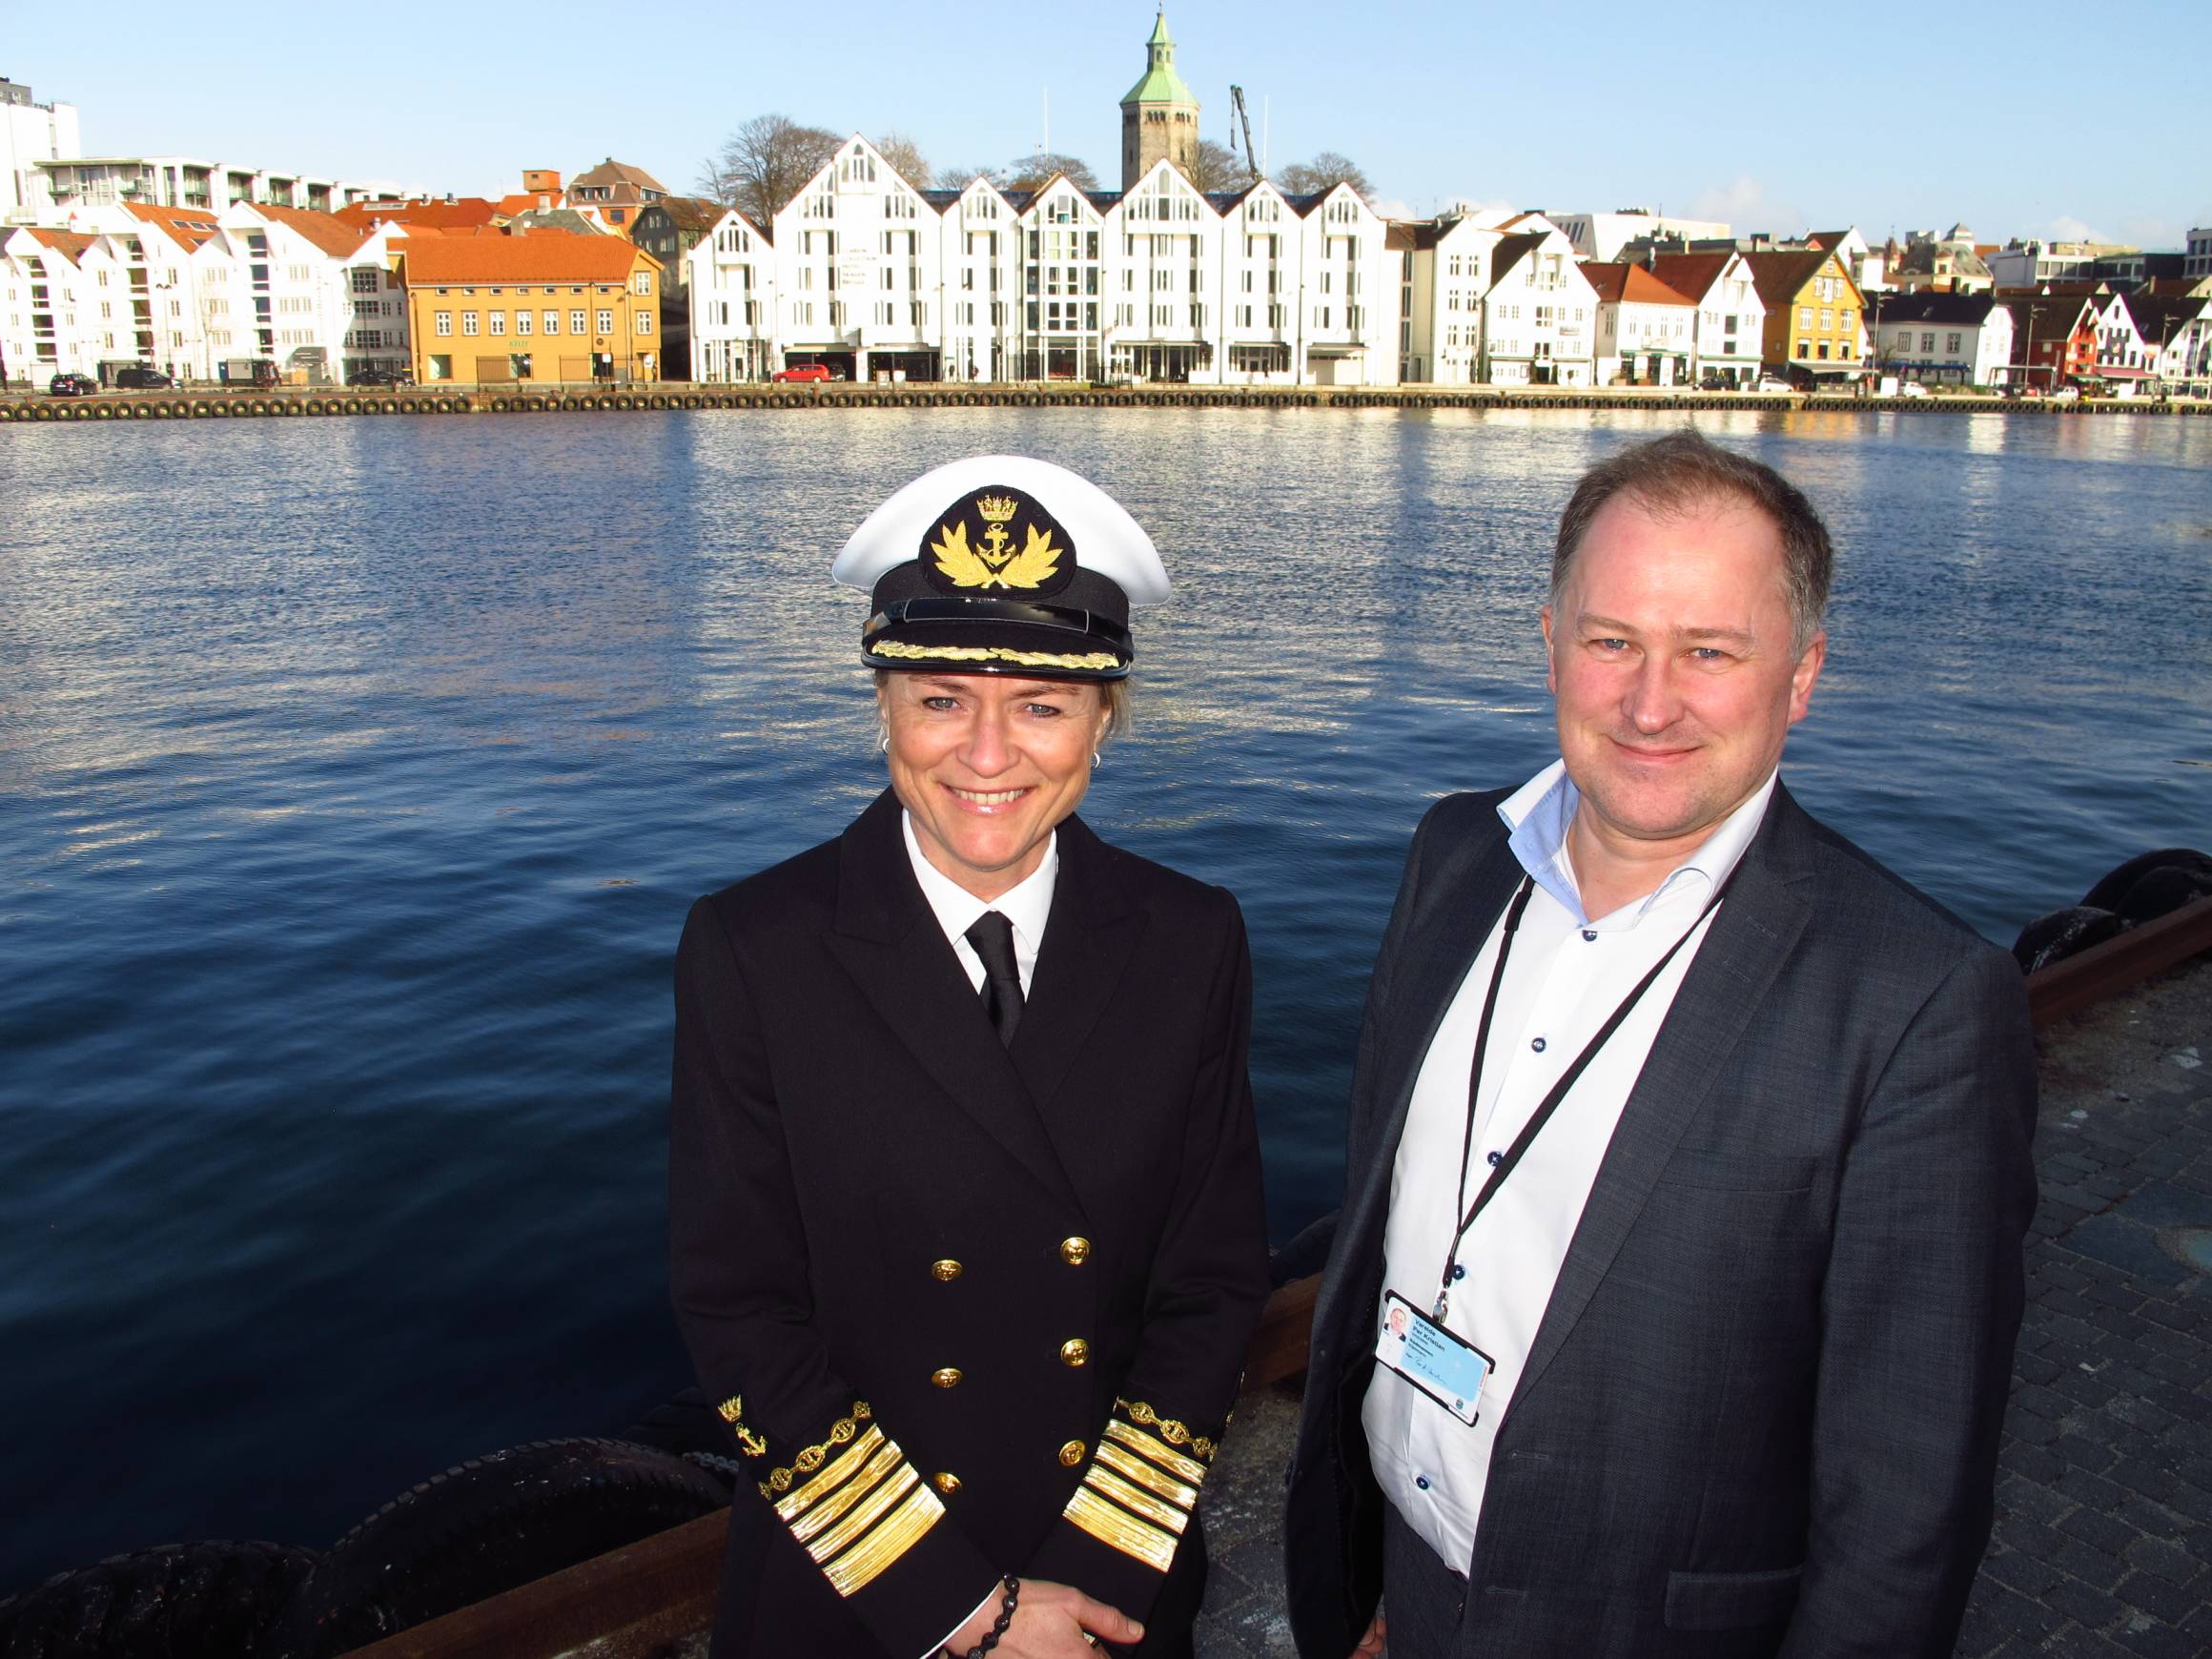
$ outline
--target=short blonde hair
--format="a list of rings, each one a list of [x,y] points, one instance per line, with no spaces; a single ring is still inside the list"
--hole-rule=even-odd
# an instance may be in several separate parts
[[[1096,686],[1099,692],[1106,720],[1099,740],[1101,748],[1134,727],[1134,684],[1128,677],[1113,681],[1067,682]],[[888,687],[892,673],[911,671],[878,667],[873,670],[878,696]],[[881,714],[879,703],[876,723],[879,748],[888,747],[889,731]]]

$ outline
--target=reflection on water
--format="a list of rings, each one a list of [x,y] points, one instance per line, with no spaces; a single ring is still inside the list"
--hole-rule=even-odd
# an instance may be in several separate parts
[[[1555,513],[1584,466],[1684,417],[1601,412],[883,411],[10,429],[2,450],[11,530],[0,554],[0,940],[12,994],[0,1004],[0,1594],[35,1573],[164,1538],[234,1534],[321,1545],[391,1492],[461,1457],[547,1433],[615,1431],[686,1380],[661,1299],[667,960],[688,898],[831,834],[879,785],[867,677],[854,661],[862,601],[828,585],[828,560],[866,508],[929,464],[989,449],[1040,454],[1096,477],[1156,533],[1178,584],[1175,602],[1144,619],[1137,731],[1110,751],[1086,812],[1113,839],[1236,890],[1250,917],[1259,982],[1254,1054],[1279,1235],[1330,1203],[1359,998],[1412,822],[1438,792],[1518,781],[1549,757],[1536,615]],[[1792,748],[1792,785],[1810,806],[1998,938],[2142,847],[2204,841],[2212,815],[2210,422],[1794,413],[1700,420],[1798,478],[1829,514],[1844,554],[1828,678]]]

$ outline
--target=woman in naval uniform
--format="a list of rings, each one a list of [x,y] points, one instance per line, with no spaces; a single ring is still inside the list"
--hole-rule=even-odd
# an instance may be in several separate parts
[[[1246,1064],[1251,975],[1242,920],[1232,896],[1105,844],[1075,816],[1104,738],[1126,715],[1130,608],[1166,598],[1168,579],[1143,529],[1096,486],[1051,463],[1002,456],[952,462],[905,486],[870,516],[836,559],[831,575],[872,595],[861,655],[874,668],[891,787],[836,838],[697,903],[679,947],[671,1142],[672,1285],[683,1335],[742,1461],[713,1655],[1087,1656],[1096,1642],[1148,1655],[1188,1654],[1206,1569],[1195,1502],[1230,1411],[1267,1280],[1260,1167]]]

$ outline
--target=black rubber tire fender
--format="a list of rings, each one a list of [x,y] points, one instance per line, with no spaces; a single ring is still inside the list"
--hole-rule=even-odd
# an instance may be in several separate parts
[[[2152,919],[2212,889],[2212,856],[2193,849],[2166,849],[2142,853],[2124,862],[2099,880],[2082,898],[2081,905],[2113,911],[2134,924]]]
[[[257,1659],[271,1651],[265,1641],[271,1627],[319,1559],[313,1551],[258,1542],[204,1542],[146,1548],[55,1576],[0,1604],[0,1653],[10,1659],[182,1659],[201,1655]]]
[[[2119,934],[2126,926],[2118,915],[2102,908],[2080,906],[2052,911],[2026,924],[2013,945],[2012,952],[2023,974],[2031,974]]]
[[[657,1449],[617,1441],[581,1438],[533,1443],[465,1463],[400,1495],[342,1537],[313,1569],[272,1630],[270,1651],[283,1659],[320,1659],[343,1652],[697,1518],[727,1504],[726,1487],[708,1471]]]

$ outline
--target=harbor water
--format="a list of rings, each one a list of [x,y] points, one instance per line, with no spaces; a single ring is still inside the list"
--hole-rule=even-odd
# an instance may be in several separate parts
[[[829,585],[828,562],[866,508],[930,464],[977,451],[1040,454],[1095,477],[1154,532],[1178,584],[1173,603],[1140,621],[1137,730],[1109,749],[1084,812],[1108,838],[1235,891],[1256,952],[1255,1074],[1279,1239],[1335,1201],[1343,1095],[1365,977],[1412,824],[1439,793],[1521,781],[1552,752],[1537,614],[1555,514],[1583,467],[1684,416],[1563,411],[865,410],[12,427],[0,442],[0,1594],[109,1552],[183,1537],[258,1537],[319,1546],[403,1486],[471,1455],[543,1436],[615,1432],[690,1381],[666,1311],[663,1248],[670,954],[690,898],[835,833],[881,785],[856,597]],[[1781,466],[1827,512],[1842,554],[1827,673],[1784,770],[1804,804],[2000,942],[2139,850],[2212,842],[2212,421],[1774,413],[1701,416],[1704,431]]]

